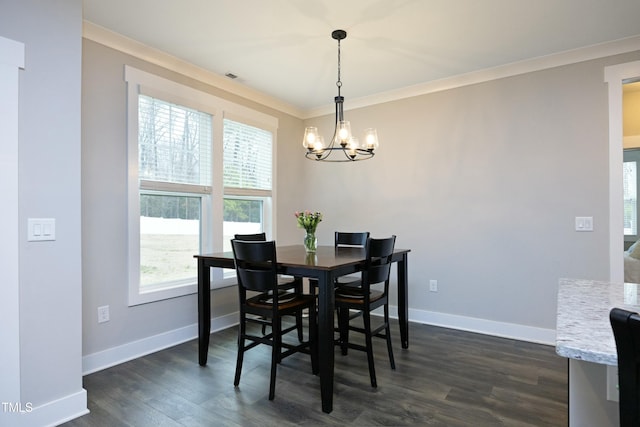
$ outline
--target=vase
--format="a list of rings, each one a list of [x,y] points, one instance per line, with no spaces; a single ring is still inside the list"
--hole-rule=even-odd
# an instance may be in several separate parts
[[[316,252],[317,244],[317,237],[316,239],[315,231],[306,231],[303,244],[307,253],[314,253]]]

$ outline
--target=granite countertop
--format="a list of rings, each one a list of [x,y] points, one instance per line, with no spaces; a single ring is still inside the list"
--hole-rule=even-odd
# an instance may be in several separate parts
[[[614,307],[618,307],[633,311],[640,311],[639,298],[638,294],[640,285],[629,283],[614,283],[598,281],[571,279],[560,279],[558,291],[556,337],[556,353],[562,357],[615,366],[617,365],[617,353],[609,319],[609,311]]]

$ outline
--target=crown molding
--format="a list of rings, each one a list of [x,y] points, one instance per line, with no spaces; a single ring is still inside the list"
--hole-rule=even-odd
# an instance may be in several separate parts
[[[119,51],[194,79],[268,107],[299,118],[304,117],[304,111],[286,102],[246,86],[187,62],[164,52],[85,20],[83,24],[83,38],[87,39]]]
[[[585,47],[521,61],[441,79],[364,97],[349,99],[348,108],[345,103],[345,110],[360,108],[451,89],[523,74],[586,61],[640,50],[640,35],[609,42]],[[333,113],[333,104],[307,111],[302,119],[308,119]]]

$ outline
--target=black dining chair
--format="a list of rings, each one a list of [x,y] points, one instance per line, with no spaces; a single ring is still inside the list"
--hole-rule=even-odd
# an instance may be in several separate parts
[[[334,244],[335,248],[355,247],[360,248],[365,248],[367,240],[370,236],[370,232],[341,232],[335,231]],[[339,277],[336,281],[336,285],[339,286],[358,285],[361,279],[360,273],[354,275]]]
[[[336,231],[334,235],[334,246],[336,249],[340,248],[355,247],[364,248],[371,232],[342,232]],[[358,284],[360,281],[359,272],[354,275],[344,276],[336,279],[335,284],[340,285]],[[315,294],[318,283],[316,279],[309,279],[311,293]]]
[[[619,409],[620,427],[635,427],[640,426],[640,314],[618,308],[613,308],[610,312],[610,320],[616,344],[618,364]]]
[[[285,277],[279,276],[278,285],[278,291],[281,296],[289,292],[294,292],[298,294],[303,294],[303,282],[301,277]],[[235,234],[233,239],[245,241],[266,241],[266,233],[262,232],[263,233],[241,234]],[[296,318],[296,323],[298,331],[299,342],[303,340],[303,317],[302,313]],[[262,329],[263,336],[266,332],[266,324],[263,324]]]
[[[335,305],[338,316],[338,328],[340,336],[338,343],[343,355],[347,354],[349,348],[366,352],[372,388],[377,386],[373,353],[372,338],[376,337],[385,339],[391,368],[395,370],[395,364],[390,333],[388,299],[390,270],[396,235],[389,238],[378,239],[368,238],[365,249],[366,253],[365,265],[362,271],[362,279],[357,287],[352,284],[337,287],[335,291]],[[370,313],[379,307],[383,307],[383,322],[374,328],[371,323],[371,317]],[[365,340],[365,346],[349,341],[349,330],[364,334]],[[350,322],[355,318],[351,311],[362,317],[363,327],[357,326]]]
[[[244,356],[246,351],[263,343],[272,347],[269,400],[273,400],[275,395],[275,383],[277,366],[285,357],[300,352],[310,354],[313,374],[318,373],[317,342],[316,298],[312,295],[292,293],[281,295],[278,291],[278,272],[276,246],[274,241],[243,241],[233,239],[232,243],[238,283],[240,319],[238,333],[238,350],[234,385],[239,386]],[[308,339],[294,344],[283,340],[283,336],[296,329],[296,325],[283,327],[282,320],[283,316],[298,316],[304,310],[308,310]],[[253,334],[247,326],[248,323],[266,324],[271,327],[271,333],[265,335]],[[247,291],[258,292],[249,298]]]

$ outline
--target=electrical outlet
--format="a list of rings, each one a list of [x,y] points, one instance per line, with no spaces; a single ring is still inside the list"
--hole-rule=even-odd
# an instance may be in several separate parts
[[[437,280],[435,280],[431,279],[429,282],[429,290],[432,292],[438,292],[438,285]]]
[[[110,320],[109,305],[105,306],[98,307],[98,323],[102,323],[107,322]]]

